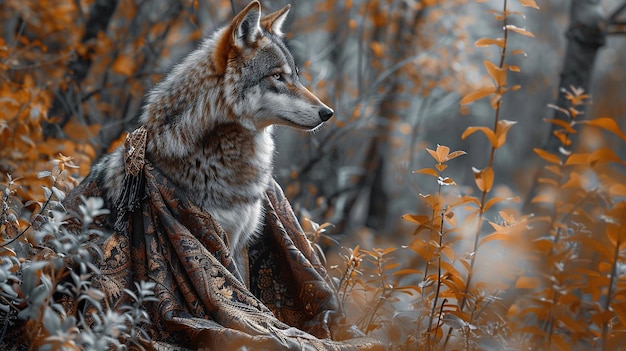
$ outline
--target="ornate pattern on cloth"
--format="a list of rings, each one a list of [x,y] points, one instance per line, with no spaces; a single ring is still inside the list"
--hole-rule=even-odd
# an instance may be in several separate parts
[[[143,176],[143,170],[145,166],[145,153],[147,137],[147,132],[145,127],[141,126],[126,137],[124,148],[124,161],[125,175],[122,187],[122,193],[116,204],[117,212],[117,218],[114,229],[122,231],[125,224],[126,214],[136,210],[140,205],[144,189],[143,189],[145,180]]]
[[[93,257],[102,274],[93,278],[93,286],[105,292],[108,308],[116,309],[126,302],[125,288],[133,290],[133,281],[155,281],[157,301],[145,306],[153,323],[146,327],[152,340],[146,343],[146,348],[156,350],[182,350],[186,349],[233,350],[244,345],[250,349],[289,350],[362,350],[379,349],[381,345],[367,338],[350,326],[343,325],[334,289],[325,269],[312,249],[280,187],[274,182],[263,199],[265,214],[263,234],[248,248],[250,287],[245,286],[235,268],[232,255],[226,243],[226,235],[210,214],[203,211],[190,202],[183,192],[145,159],[141,172],[134,173],[141,178],[143,196],[132,195],[141,204],[124,203],[125,208],[114,211],[103,226],[111,234],[98,239],[104,258]],[[80,195],[104,197],[104,191],[95,179],[86,178],[64,201],[69,211],[81,204]],[[121,218],[123,226],[112,225]]]

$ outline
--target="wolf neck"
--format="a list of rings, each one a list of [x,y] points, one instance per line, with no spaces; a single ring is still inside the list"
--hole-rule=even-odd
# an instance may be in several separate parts
[[[257,203],[265,192],[271,179],[274,145],[269,128],[259,132],[250,131],[237,122],[216,124],[209,130],[205,131],[204,136],[190,148],[187,154],[170,156],[150,148],[150,143],[147,151],[148,157],[156,167],[181,188],[194,203],[208,212],[237,209]],[[157,134],[147,138],[160,138]],[[153,146],[161,144],[157,142]]]

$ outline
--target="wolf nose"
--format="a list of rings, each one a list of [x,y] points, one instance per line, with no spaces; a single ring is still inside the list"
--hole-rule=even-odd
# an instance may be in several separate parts
[[[323,107],[323,108],[319,110],[319,115],[322,121],[326,121],[328,120],[333,116],[334,112],[333,110],[327,107]]]

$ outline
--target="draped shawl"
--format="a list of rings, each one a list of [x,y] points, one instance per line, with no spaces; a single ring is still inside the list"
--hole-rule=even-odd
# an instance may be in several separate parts
[[[92,285],[105,293],[105,303],[115,311],[129,300],[123,289],[134,290],[134,281],[155,281],[155,302],[146,303],[145,307],[152,322],[144,327],[152,341],[144,340],[144,348],[157,350],[181,350],[188,349],[233,350],[244,346],[248,349],[288,350],[363,350],[380,349],[380,345],[343,321],[334,287],[323,265],[307,239],[279,185],[273,181],[262,200],[265,214],[262,233],[248,248],[246,257],[249,271],[249,287],[244,284],[234,264],[225,233],[210,214],[195,206],[186,196],[184,192],[140,154],[130,157],[126,152],[126,170],[133,177],[123,185],[131,191],[105,221],[98,223],[108,234],[97,239],[104,257],[94,254],[95,263],[101,273],[92,279]],[[69,211],[75,211],[82,202],[81,197],[105,197],[105,190],[98,180],[88,177],[69,194],[63,203]],[[125,147],[142,150],[132,142],[146,143],[135,133],[128,138]],[[129,199],[131,206],[123,202]]]

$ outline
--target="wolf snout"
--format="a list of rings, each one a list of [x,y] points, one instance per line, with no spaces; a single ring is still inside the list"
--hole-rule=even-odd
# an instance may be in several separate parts
[[[327,107],[322,107],[319,111],[319,115],[322,121],[324,121],[324,122],[328,120],[333,116],[334,112],[333,110]]]

